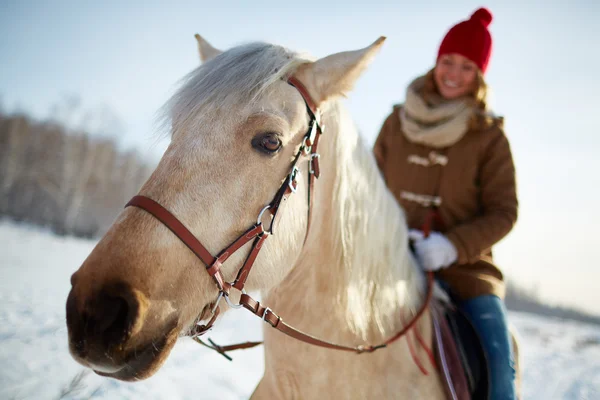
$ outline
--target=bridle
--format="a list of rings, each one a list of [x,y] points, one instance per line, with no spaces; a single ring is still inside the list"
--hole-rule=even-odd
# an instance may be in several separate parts
[[[218,346],[209,339],[211,346],[203,342],[198,338],[212,327],[220,312],[219,304],[222,297],[231,308],[245,308],[276,329],[294,338],[313,345],[333,349],[354,352],[360,354],[381,349],[405,335],[415,324],[428,307],[432,296],[433,274],[429,271],[426,298],[421,308],[404,328],[380,344],[372,345],[347,346],[333,343],[314,337],[288,325],[269,308],[262,305],[247,294],[244,289],[245,282],[259,253],[267,238],[274,233],[276,217],[282,203],[286,201],[290,195],[296,192],[300,172],[297,165],[303,155],[308,156],[308,221],[304,242],[306,242],[310,228],[312,201],[311,195],[314,190],[314,182],[320,175],[318,145],[323,131],[319,119],[319,111],[304,85],[294,77],[290,77],[287,82],[296,88],[305,101],[310,120],[308,130],[303,139],[301,145],[292,162],[289,172],[271,202],[262,209],[255,224],[214,257],[190,231],[172,214],[157,202],[145,196],[134,196],[125,207],[134,206],[145,210],[161,222],[177,236],[205,265],[208,273],[213,279],[219,291],[217,299],[203,310],[200,319],[209,311],[213,315],[205,325],[196,324],[190,335],[198,342],[217,351],[229,359],[226,351],[253,347],[263,342],[250,342],[227,346]],[[251,249],[233,282],[226,282],[221,272],[222,265],[231,255],[253,239]],[[229,298],[229,294],[232,287],[241,292],[239,304],[233,304]],[[265,229],[262,220],[267,211],[271,217],[269,227]]]

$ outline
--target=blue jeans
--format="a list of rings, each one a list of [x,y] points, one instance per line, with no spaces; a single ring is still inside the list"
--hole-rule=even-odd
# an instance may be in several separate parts
[[[514,356],[512,342],[508,328],[505,305],[501,299],[493,295],[483,295],[460,303],[459,306],[468,316],[481,338],[484,349],[487,354],[490,373],[490,400],[512,400],[516,399]]]

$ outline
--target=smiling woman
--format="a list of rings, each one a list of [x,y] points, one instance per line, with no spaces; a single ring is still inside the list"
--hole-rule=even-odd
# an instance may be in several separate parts
[[[477,65],[466,57],[456,53],[441,55],[434,71],[434,76],[435,82],[440,93],[446,99],[455,99],[469,94],[475,90],[479,73]]]
[[[435,67],[423,77],[418,78],[408,87],[405,104],[396,106],[385,122],[375,145],[375,154],[388,186],[406,211],[416,254],[424,271],[436,271],[437,278],[447,285],[461,308],[470,318],[483,340],[490,366],[490,399],[512,399],[516,397],[513,348],[508,330],[505,307],[501,300],[505,292],[502,272],[492,262],[491,248],[511,230],[517,218],[517,202],[514,165],[508,141],[504,133],[502,119],[494,117],[487,108],[487,87],[483,78],[491,56],[492,38],[488,30],[493,15],[486,9],[480,8],[470,18],[455,25],[446,34],[439,48]]]

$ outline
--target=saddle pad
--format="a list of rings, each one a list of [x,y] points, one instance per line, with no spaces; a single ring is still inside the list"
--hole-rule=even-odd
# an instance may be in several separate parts
[[[444,313],[443,309],[445,306],[434,299],[430,308],[432,318],[434,350],[437,362],[441,372],[444,385],[448,398],[454,400],[471,400],[469,387],[464,369],[461,361],[461,357],[451,330]]]

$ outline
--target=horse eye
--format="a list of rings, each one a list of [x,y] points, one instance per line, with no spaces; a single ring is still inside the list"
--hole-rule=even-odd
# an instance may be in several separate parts
[[[253,147],[259,150],[268,154],[273,154],[277,152],[281,147],[282,143],[278,136],[274,133],[265,133],[267,134],[262,134],[254,138],[252,142]]]

